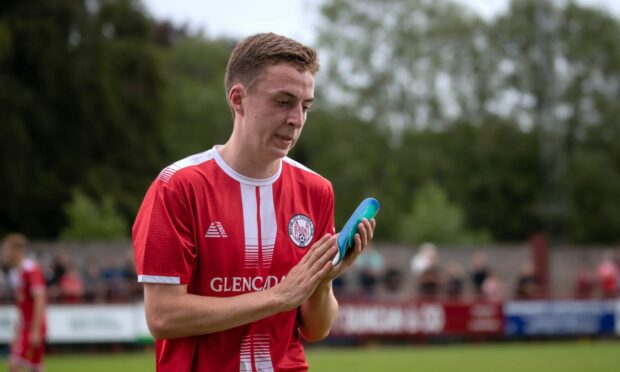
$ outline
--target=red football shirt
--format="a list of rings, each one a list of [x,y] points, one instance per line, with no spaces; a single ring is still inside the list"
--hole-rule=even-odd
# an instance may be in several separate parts
[[[10,280],[15,292],[17,303],[21,317],[21,322],[20,326],[28,329],[33,318],[34,308],[34,300],[32,296],[45,293],[45,282],[41,270],[35,262],[29,259],[23,259],[21,267],[11,270],[10,275]],[[43,321],[42,327],[46,326]]]
[[[139,282],[148,283],[188,284],[188,293],[216,297],[227,297],[267,289],[279,283],[300,260],[314,241],[327,233],[334,233],[333,207],[335,202],[330,182],[289,158],[283,159],[276,174],[268,179],[252,179],[237,173],[225,163],[215,148],[184,159],[164,169],[148,190],[133,227],[133,243]],[[298,330],[298,309],[274,315],[247,325],[207,335],[156,341],[157,371],[304,371],[308,368]]]

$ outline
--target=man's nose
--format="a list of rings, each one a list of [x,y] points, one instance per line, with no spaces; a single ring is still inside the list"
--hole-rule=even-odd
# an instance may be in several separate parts
[[[299,105],[289,111],[288,122],[288,124],[293,126],[297,128],[301,128],[303,126],[305,119],[305,115],[304,110],[302,105]]]

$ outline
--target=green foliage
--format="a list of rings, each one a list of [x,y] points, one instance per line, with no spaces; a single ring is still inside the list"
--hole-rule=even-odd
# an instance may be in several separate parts
[[[432,179],[441,182],[450,198],[462,206],[466,225],[478,229],[488,229],[497,240],[524,240],[533,232],[545,230],[556,240],[611,242],[620,241],[620,233],[611,228],[620,218],[620,209],[611,207],[616,200],[616,176],[620,170],[618,83],[620,79],[620,22],[605,11],[571,2],[513,0],[505,13],[490,19],[482,19],[463,5],[448,1],[400,0],[332,0],[324,3],[320,37],[321,46],[328,58],[326,66],[329,84],[327,104],[330,110],[348,113],[390,130],[397,177],[388,182],[401,184],[399,190],[411,190]],[[402,215],[408,198],[406,193],[390,195]],[[589,195],[588,184],[597,195]],[[585,163],[598,166],[594,170]]]
[[[180,37],[170,48],[163,51],[166,69],[164,99],[163,132],[166,139],[166,151],[171,162],[192,154],[203,151],[212,145],[224,143],[232,130],[232,119],[223,86],[225,70],[229,54],[232,50],[232,43],[224,40],[207,40],[198,36]]]
[[[620,22],[605,12],[571,2],[516,0],[497,18],[483,19],[460,4],[447,1],[403,0],[326,0],[319,28],[319,52],[324,66],[317,80],[317,103],[291,156],[332,180],[336,195],[336,224],[339,228],[362,198],[372,195],[382,201],[377,239],[462,243],[491,237],[499,241],[521,241],[540,229],[553,232],[556,238],[576,242],[614,242],[620,240],[620,154],[618,86],[620,79]],[[234,41],[209,38],[151,20],[138,0],[99,0],[92,2],[61,1],[5,1],[0,8],[0,154],[4,177],[0,185],[0,231],[19,230],[40,239],[54,237],[74,224],[60,207],[72,200],[71,189],[78,189],[93,197],[94,209],[114,208],[127,229],[149,184],[162,166],[227,140],[233,126],[223,87],[224,71]],[[420,217],[429,213],[441,220],[442,224]],[[401,229],[403,222],[417,228]]]
[[[0,186],[0,230],[18,230],[39,238],[56,236],[66,223],[60,207],[71,199],[70,189],[78,187],[99,198],[109,194],[126,220],[131,220],[147,186],[162,165],[161,94],[163,87],[161,60],[152,35],[153,24],[137,2],[128,0],[94,1],[86,8],[86,2],[67,0],[58,1],[4,2],[0,10],[0,156],[4,176]]]
[[[60,238],[67,241],[106,240],[118,240],[127,238],[127,221],[120,215],[115,206],[113,199],[109,196],[105,196],[99,202],[91,198],[77,188],[72,193],[72,201],[63,207],[68,219],[68,224],[60,234]]]
[[[620,171],[617,165],[611,163],[608,154],[599,149],[576,152],[571,171],[571,177],[570,192],[573,203],[569,223],[569,233],[573,241],[588,243],[602,243],[612,241],[620,241],[620,215],[617,210],[620,203]]]
[[[464,214],[461,207],[449,200],[446,192],[437,184],[433,182],[427,182],[413,195],[410,212],[404,217],[400,226],[399,234],[402,241],[415,245],[425,242],[458,244],[475,243],[480,243],[488,240],[488,234],[482,233],[475,234],[466,230],[464,226]]]

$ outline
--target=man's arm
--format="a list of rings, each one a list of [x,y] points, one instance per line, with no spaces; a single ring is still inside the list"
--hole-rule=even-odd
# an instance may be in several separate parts
[[[355,247],[351,254],[344,259],[339,265],[332,267],[330,271],[326,276],[319,284],[313,294],[300,307],[301,322],[299,329],[303,337],[310,342],[314,342],[319,341],[327,337],[336,318],[338,309],[338,304],[332,290],[331,281],[341,274],[345,269],[351,265],[372,239],[374,230],[376,223],[374,219],[370,221],[364,219],[358,227],[359,233],[355,235]],[[329,256],[333,259],[335,254]]]
[[[29,341],[31,346],[36,347],[40,345],[42,341],[42,327],[43,321],[45,314],[45,305],[46,299],[44,290],[34,292],[33,297],[33,317],[31,325],[29,337]]]
[[[310,252],[293,268],[281,283],[267,290],[226,298],[199,296],[187,293],[187,285],[155,284],[145,284],[145,311],[150,331],[157,339],[185,337],[208,334],[229,329],[256,321],[277,313],[294,309],[307,300],[331,269],[330,257],[336,254],[335,238],[326,235],[313,245]]]

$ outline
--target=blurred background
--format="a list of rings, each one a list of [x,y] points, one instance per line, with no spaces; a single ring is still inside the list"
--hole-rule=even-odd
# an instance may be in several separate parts
[[[146,189],[161,169],[179,159],[226,141],[232,125],[223,86],[226,61],[237,40],[254,33],[270,31],[293,37],[318,49],[322,67],[317,79],[316,103],[292,157],[332,180],[336,193],[336,225],[340,228],[356,205],[367,195],[382,201],[375,242],[350,271],[333,284],[342,306],[331,337],[307,352],[312,369],[407,370],[615,370],[620,364],[620,87],[620,1],[503,0],[320,0],[219,2],[147,0],[2,1],[0,8],[0,235],[17,230],[32,239],[31,253],[45,269],[49,300],[49,371],[72,371],[84,368],[108,370],[116,365],[135,370],[154,370],[151,340],[143,318],[142,291],[132,261],[130,228]],[[6,355],[15,319],[5,266],[0,274],[0,352]]]

